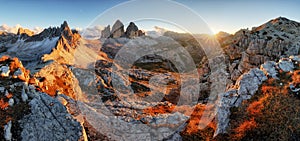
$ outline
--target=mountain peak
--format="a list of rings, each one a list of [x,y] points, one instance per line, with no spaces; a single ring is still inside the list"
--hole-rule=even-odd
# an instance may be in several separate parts
[[[64,21],[60,28],[60,30],[61,34],[67,38],[69,41],[71,37],[72,37],[73,33],[68,24],[66,21]]]
[[[115,26],[115,24],[118,25],[123,25],[123,24],[118,18],[114,24]]]
[[[292,31],[300,28],[300,23],[297,22],[284,17],[279,17],[274,19],[273,19],[258,27],[254,27],[253,30],[255,32],[260,32],[258,31],[267,32],[275,32],[275,31],[279,32],[294,33],[298,31]]]
[[[34,32],[28,29],[23,29],[21,26],[18,30],[17,35],[24,35],[24,34],[28,36],[30,36],[34,35]]]
[[[62,23],[60,29],[62,30],[66,29],[70,29],[68,24],[67,21],[64,21],[63,24]]]
[[[292,21],[288,19],[289,18],[283,17],[279,16],[281,17],[276,18],[270,21],[275,21],[273,22],[280,21]]]
[[[113,38],[118,38],[123,37],[125,33],[124,28],[124,24],[119,20],[117,20],[112,27],[111,34]]]

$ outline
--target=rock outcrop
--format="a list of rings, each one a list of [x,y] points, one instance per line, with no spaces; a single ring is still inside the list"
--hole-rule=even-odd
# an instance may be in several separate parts
[[[298,65],[299,64],[299,60],[297,60],[298,56],[292,56],[289,58],[295,58],[297,59],[292,59],[284,58],[280,59],[278,63],[271,61],[265,62],[262,66],[261,64],[261,69],[256,68],[252,69],[247,73],[245,73],[241,76],[239,77],[234,86],[233,89],[230,89],[226,92],[220,95],[220,102],[218,106],[217,127],[216,132],[215,130],[215,135],[222,133],[226,133],[229,122],[230,110],[231,107],[239,107],[243,101],[243,100],[247,100],[251,98],[257,91],[261,84],[270,77],[271,78],[279,79],[277,76],[278,72],[281,71],[288,72],[293,71],[294,67],[294,65]]]
[[[66,108],[57,100],[47,94],[43,93],[38,90],[41,86],[39,81],[35,78],[30,76],[29,71],[25,69],[20,61],[16,58],[12,59],[6,56],[0,58],[0,66],[8,66],[9,72],[5,75],[1,76],[0,81],[0,99],[1,115],[8,117],[6,118],[1,118],[1,124],[6,123],[6,125],[1,125],[2,129],[0,135],[7,140],[78,140],[82,135],[82,128],[78,122],[68,113]]]
[[[101,38],[120,38],[124,37],[129,38],[133,38],[141,36],[143,36],[146,34],[141,30],[139,30],[135,23],[131,22],[129,24],[125,31],[124,32],[124,27],[123,23],[119,20],[117,20],[112,27],[111,31],[109,25],[102,30],[101,33]]]
[[[110,25],[108,25],[108,26],[104,28],[101,32],[101,38],[109,38],[111,34],[110,27]]]
[[[239,31],[231,36],[223,37],[219,37],[219,40],[229,58],[231,63],[230,66],[232,68],[230,71],[232,81],[236,81],[238,77],[244,73],[249,71],[251,68],[255,68],[268,61],[278,61],[282,57],[287,57],[293,55],[298,55],[300,50],[300,46],[299,37],[300,33],[299,27],[299,23],[287,19],[282,17],[280,17],[266,23],[259,27],[255,27],[251,30],[245,29]]]
[[[124,37],[125,33],[124,31],[124,27],[123,23],[119,20],[117,20],[112,27],[111,33],[111,37],[113,38],[117,38]]]
[[[135,23],[131,22],[130,23],[127,28],[125,34],[127,38],[133,38],[145,35],[143,32],[144,31],[139,30],[137,26],[136,27]]]
[[[38,93],[29,103],[30,109],[30,113],[20,120],[19,122],[22,129],[21,133],[21,137],[23,141],[30,140],[49,140],[47,139],[56,140],[79,140],[82,135],[82,128],[79,122],[76,121],[68,112],[66,108],[57,100],[44,93]]]

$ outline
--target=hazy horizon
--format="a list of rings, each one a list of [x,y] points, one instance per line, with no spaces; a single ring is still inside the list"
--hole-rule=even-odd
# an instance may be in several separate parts
[[[31,29],[35,29],[47,28],[50,26],[59,26],[63,21],[67,20],[71,28],[84,29],[100,14],[117,5],[127,1],[126,0],[100,1],[79,2],[77,1],[60,1],[56,0],[52,1],[37,1],[33,0],[27,1],[13,1],[5,0],[1,1],[6,5],[0,9],[1,14],[0,25],[7,25],[11,27],[16,26],[20,26]],[[176,2],[185,6],[196,12],[209,27],[215,33],[222,31],[230,33],[234,33],[242,28],[247,28],[251,29],[253,27],[258,26],[272,19],[282,16],[296,21],[300,21],[300,15],[297,14],[298,9],[297,7],[300,3],[300,1],[294,1],[290,0],[284,1],[277,0],[273,1],[260,1],[256,0],[252,1],[240,0],[242,1],[232,0],[227,1],[215,0],[199,0],[201,1],[191,0],[186,1],[180,0],[176,0]],[[174,31],[180,31],[173,27],[162,24],[155,25],[151,24],[142,24],[138,23],[139,29],[150,30],[156,26],[168,29]],[[127,15],[117,15],[122,22],[122,17]],[[172,14],[172,10],[167,12]],[[177,15],[183,17],[186,15]],[[196,28],[197,24],[192,26]],[[157,11],[161,13],[165,11]],[[114,23],[108,23],[111,25]],[[106,26],[105,24],[100,26]]]

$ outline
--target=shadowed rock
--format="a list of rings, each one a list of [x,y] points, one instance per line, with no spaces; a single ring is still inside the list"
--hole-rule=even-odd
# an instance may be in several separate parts
[[[117,20],[114,24],[111,31],[111,37],[113,38],[117,38],[124,37],[125,33],[124,31],[124,27],[123,23],[119,20]]]

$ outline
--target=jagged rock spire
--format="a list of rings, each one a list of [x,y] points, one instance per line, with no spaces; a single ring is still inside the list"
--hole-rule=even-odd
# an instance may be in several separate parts
[[[101,38],[118,38],[123,37],[132,38],[145,35],[145,33],[141,30],[139,30],[137,26],[136,26],[134,22],[130,22],[130,23],[126,29],[126,33],[124,30],[124,24],[119,20],[117,20],[112,27],[111,31],[109,25],[102,30],[101,33]]]
[[[117,38],[124,37],[125,33],[124,31],[124,27],[123,23],[119,20],[117,20],[114,24],[112,28],[111,35],[112,38]]]
[[[134,24],[136,23],[130,22],[129,26],[127,27],[126,31],[125,35],[126,33],[126,37],[131,38],[132,38],[136,37],[138,32],[137,31],[139,30],[137,26]]]
[[[64,21],[60,28],[60,31],[63,36],[65,36],[65,39],[66,37],[69,41],[70,39],[71,38],[73,34],[70,28],[69,27],[67,22],[65,21]]]

